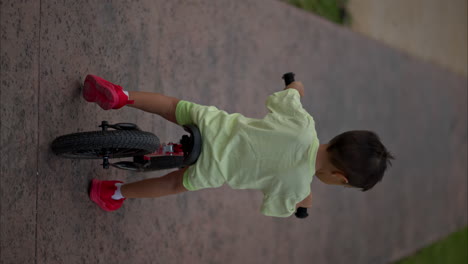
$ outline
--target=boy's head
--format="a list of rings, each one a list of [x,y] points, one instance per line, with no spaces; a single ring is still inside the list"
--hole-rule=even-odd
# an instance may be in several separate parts
[[[322,181],[329,184],[334,184],[360,188],[364,191],[371,189],[375,184],[381,180],[388,165],[391,165],[391,160],[395,158],[389,153],[376,134],[370,131],[348,131],[333,138],[328,144],[324,145],[322,152],[326,158],[320,171],[317,171],[316,176]]]

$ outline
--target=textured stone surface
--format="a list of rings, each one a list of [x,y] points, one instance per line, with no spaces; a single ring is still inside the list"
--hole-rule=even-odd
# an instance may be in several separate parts
[[[37,188],[38,122],[38,65],[39,43],[39,3],[35,1],[2,1],[0,7],[0,149],[0,262],[5,263],[34,263],[36,243]]]
[[[1,262],[10,263],[15,255],[25,259],[19,262],[56,263],[297,263],[301,262],[332,263],[387,263],[467,224],[466,200],[467,190],[466,91],[467,79],[402,54],[277,1],[85,1],[79,2],[42,0],[39,4],[21,4],[13,1],[1,3],[1,196]],[[153,131],[164,140],[177,140],[182,130],[156,116],[128,108],[117,111],[102,111],[97,106],[85,103],[80,96],[80,84],[87,73],[100,75],[131,90],[159,92],[255,117],[262,117],[266,112],[264,102],[268,95],[282,88],[281,74],[293,70],[307,87],[303,105],[315,118],[322,144],[338,133],[351,129],[371,129],[380,134],[384,142],[398,158],[383,182],[367,193],[326,186],[317,181],[313,183],[314,205],[307,220],[270,218],[260,215],[261,194],[253,191],[236,191],[226,187],[163,198],[127,201],[122,210],[109,214],[94,206],[87,198],[88,182],[93,178],[130,181],[161,175],[161,173],[136,174],[115,170],[103,170],[97,161],[59,159],[50,152],[49,145],[54,138],[63,134],[96,129],[101,120],[138,123],[143,129]]]

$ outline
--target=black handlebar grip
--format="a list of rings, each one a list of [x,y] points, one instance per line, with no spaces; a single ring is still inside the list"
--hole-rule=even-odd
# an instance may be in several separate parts
[[[301,218],[302,219],[308,217],[307,208],[301,207],[299,207],[296,212],[295,215],[297,218]]]
[[[295,74],[292,72],[287,72],[289,73],[285,73],[282,78],[283,78],[286,86],[287,86],[293,82],[295,81]]]

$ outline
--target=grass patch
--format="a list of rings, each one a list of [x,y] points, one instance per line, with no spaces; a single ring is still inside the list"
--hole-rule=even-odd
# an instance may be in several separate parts
[[[350,18],[349,14],[346,9],[347,0],[287,0],[285,1],[299,8],[312,12],[338,24],[350,24]]]
[[[439,241],[427,247],[420,250],[414,255],[396,262],[395,264],[437,264],[441,263],[454,264],[468,264],[468,227],[465,228],[450,235],[446,238]]]

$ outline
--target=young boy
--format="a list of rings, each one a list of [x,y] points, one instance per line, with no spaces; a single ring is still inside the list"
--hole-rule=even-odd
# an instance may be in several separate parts
[[[316,134],[314,119],[303,109],[300,99],[305,93],[301,82],[293,82],[282,91],[269,96],[266,105],[270,112],[262,119],[247,118],[240,114],[229,114],[211,106],[204,106],[156,93],[136,92],[127,92],[121,87],[96,76],[88,75],[84,82],[83,96],[89,102],[95,102],[104,110],[121,108],[126,105],[148,112],[157,114],[178,125],[195,124],[199,127],[203,140],[202,151],[196,163],[189,167],[174,171],[162,177],[124,184],[119,181],[101,181],[93,179],[90,192],[90,198],[105,211],[113,211],[119,209],[126,198],[158,197],[206,188],[214,188],[226,184],[235,189],[260,189],[264,195],[261,211],[266,216],[288,217],[299,207],[309,208],[312,203],[310,185],[314,175],[327,184],[359,188],[366,192],[381,180],[392,156],[386,149],[375,133],[368,131],[349,131],[336,136],[327,144],[320,144]]]

